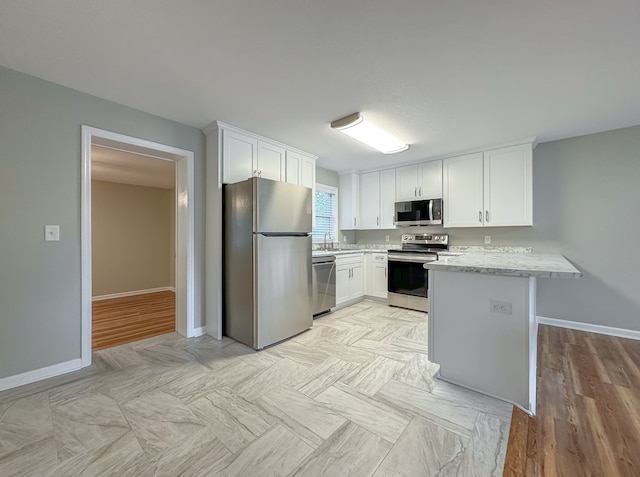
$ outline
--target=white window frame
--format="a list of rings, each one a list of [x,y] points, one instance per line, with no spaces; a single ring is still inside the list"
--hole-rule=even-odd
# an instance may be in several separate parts
[[[315,193],[322,192],[331,194],[335,195],[334,208],[334,218],[335,216],[334,230],[332,233],[332,242],[338,242],[339,225],[339,219],[338,215],[339,211],[338,202],[339,199],[338,194],[338,188],[334,186],[324,184],[316,183]],[[312,242],[316,244],[325,242],[323,237],[317,237],[312,235]],[[314,209],[314,215],[316,212]]]

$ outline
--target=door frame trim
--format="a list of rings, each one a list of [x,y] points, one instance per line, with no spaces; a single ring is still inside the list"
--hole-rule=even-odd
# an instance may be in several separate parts
[[[103,145],[117,143],[126,151],[176,162],[176,285],[176,328],[179,333],[187,337],[196,336],[195,321],[195,239],[194,190],[194,152],[89,126],[81,125],[81,148],[82,153],[81,170],[81,367],[91,366],[92,300],[91,210],[91,148],[93,144]]]

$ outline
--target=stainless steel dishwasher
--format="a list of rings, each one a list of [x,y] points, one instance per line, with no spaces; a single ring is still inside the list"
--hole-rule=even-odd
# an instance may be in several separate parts
[[[327,312],[332,308],[336,306],[336,282],[335,259],[335,255],[325,255],[312,258],[312,263],[313,315],[318,315]]]

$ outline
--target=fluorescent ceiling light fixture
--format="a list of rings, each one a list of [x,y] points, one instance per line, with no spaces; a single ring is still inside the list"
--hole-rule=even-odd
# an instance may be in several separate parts
[[[390,134],[367,121],[359,113],[355,113],[343,118],[332,122],[331,127],[338,130],[347,135],[386,154],[398,153],[406,150],[410,147]]]

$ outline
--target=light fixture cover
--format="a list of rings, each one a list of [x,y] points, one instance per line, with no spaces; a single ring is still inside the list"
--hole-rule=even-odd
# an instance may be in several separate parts
[[[397,153],[407,150],[409,146],[385,131],[367,121],[359,113],[355,113],[343,118],[332,122],[331,127],[338,130],[355,139],[386,154]]]

